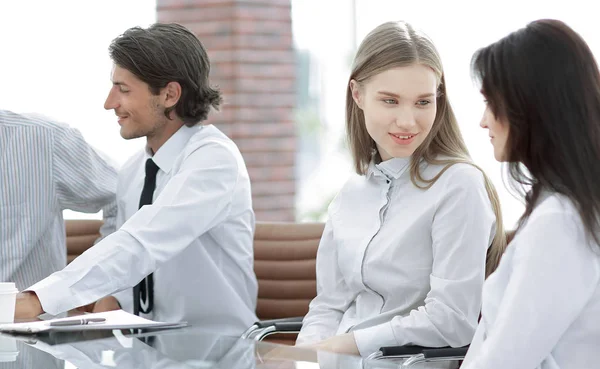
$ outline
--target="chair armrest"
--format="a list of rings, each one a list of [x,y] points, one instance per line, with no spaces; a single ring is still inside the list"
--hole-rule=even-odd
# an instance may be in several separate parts
[[[259,328],[263,328],[281,323],[294,322],[298,322],[301,324],[304,317],[289,317],[291,318],[272,319],[268,320],[264,320],[256,322],[255,325]]]
[[[422,353],[412,356],[403,362],[401,368],[408,368],[416,364],[420,364],[424,362],[429,362],[452,361],[463,360],[468,350],[469,345],[464,347],[452,348],[444,347],[446,348],[432,348],[424,349]]]
[[[302,326],[303,317],[291,317],[287,318],[266,320],[256,322],[242,334],[241,338],[252,339],[259,341],[269,335],[274,334],[279,332],[284,333],[292,333],[299,332]]]
[[[408,345],[404,346],[394,346],[382,347],[376,352],[371,355],[367,358],[373,360],[396,359],[401,358],[407,360],[402,364],[408,367],[410,365],[425,361],[441,361],[460,360],[464,358],[469,346],[455,348],[449,347],[434,348],[412,345]]]
[[[381,356],[379,356],[383,358],[388,357],[397,357],[410,356],[422,353],[425,350],[430,348],[426,347],[413,345],[407,345],[405,346],[389,346],[380,348]]]
[[[423,350],[423,354],[425,359],[453,358],[464,358],[468,350],[469,346],[463,346],[465,347],[451,348],[441,348],[427,349]]]
[[[295,322],[291,321],[287,322],[280,322],[273,324],[274,327],[276,332],[298,332],[301,330],[302,326],[302,321]]]

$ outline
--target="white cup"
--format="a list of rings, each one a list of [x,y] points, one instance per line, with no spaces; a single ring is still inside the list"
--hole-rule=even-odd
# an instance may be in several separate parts
[[[13,323],[14,321],[15,308],[16,302],[16,298],[18,291],[15,286],[15,283],[9,282],[0,282],[0,324],[5,323]]]
[[[17,343],[14,337],[4,335],[0,335],[0,362],[13,362],[17,359],[19,352],[17,349]]]

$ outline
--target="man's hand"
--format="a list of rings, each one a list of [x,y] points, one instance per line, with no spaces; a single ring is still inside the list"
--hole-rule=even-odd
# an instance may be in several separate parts
[[[115,297],[111,296],[106,296],[96,302],[92,310],[93,313],[96,313],[116,310],[120,310],[122,308],[121,307],[118,301]]]
[[[87,305],[81,306],[70,311],[75,315],[78,315],[86,313],[96,313],[116,310],[120,310],[121,307],[117,299],[112,296],[107,296],[93,303]]]
[[[29,319],[34,318],[43,313],[44,313],[40,302],[35,292],[29,291],[18,293],[16,299],[15,316],[15,320],[20,319]]]
[[[95,306],[96,302],[94,302],[89,304],[77,307],[71,310],[69,310],[68,315],[70,316],[74,316],[81,315],[87,313],[92,313]]]

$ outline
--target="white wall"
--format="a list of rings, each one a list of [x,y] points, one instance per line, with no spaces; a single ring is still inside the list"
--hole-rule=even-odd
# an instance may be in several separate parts
[[[441,54],[445,69],[448,94],[455,110],[464,136],[472,156],[493,180],[500,195],[507,229],[513,226],[523,210],[523,205],[506,190],[502,180],[501,167],[493,158],[492,148],[486,131],[479,127],[479,121],[484,108],[483,100],[470,76],[470,60],[475,51],[524,26],[531,21],[542,18],[554,18],[564,21],[582,35],[596,54],[600,51],[600,36],[598,30],[597,14],[590,7],[591,1],[505,0],[501,1],[465,0],[431,0],[422,2],[398,0],[356,0],[356,28],[357,42],[361,41],[368,32],[381,23],[392,20],[403,20],[422,30],[432,38]],[[349,48],[348,43],[352,37],[352,25],[347,22],[352,2],[348,0],[331,0],[325,3],[319,0],[294,0],[293,5],[298,8],[319,9],[319,16],[314,16],[309,12],[299,13],[295,19],[295,40],[300,47],[315,51],[325,65],[336,65],[336,72],[332,74],[323,73],[323,94],[327,99],[328,104],[325,108],[324,121],[332,135],[341,134],[344,123],[344,98],[348,69],[341,66],[345,61],[338,51],[343,48]],[[316,188],[331,181],[327,175],[317,173],[304,192],[306,198],[320,193]],[[336,154],[323,158],[323,168],[337,168],[322,173],[336,173],[334,183],[339,183],[340,170],[350,170],[349,166],[344,167],[337,164]],[[334,140],[330,137],[325,144],[330,146]],[[339,22],[336,17],[343,18]]]
[[[91,144],[120,164],[144,145],[142,140],[126,141],[119,136],[119,128],[113,112],[104,110],[103,105],[111,85],[110,76],[112,64],[108,55],[110,41],[133,25],[147,26],[155,21],[155,0],[113,0],[91,1],[61,0],[0,1],[0,109],[42,114],[64,122],[79,129]],[[65,212],[66,217],[80,217],[72,212]]]

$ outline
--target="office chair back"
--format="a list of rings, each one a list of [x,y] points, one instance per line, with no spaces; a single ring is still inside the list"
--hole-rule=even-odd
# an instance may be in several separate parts
[[[99,230],[103,223],[102,220],[80,219],[75,220],[70,218],[69,220],[65,220],[67,251],[67,262],[70,263],[70,262],[89,248],[93,246],[95,240],[100,237]]]
[[[318,246],[324,227],[324,223],[291,223],[257,222],[254,240],[254,268],[258,281],[259,289],[258,293],[257,314],[259,320],[265,320],[303,316],[307,314],[310,301],[316,296],[316,255]],[[270,337],[266,340],[282,343],[293,344],[296,338],[296,334],[283,334]]]

